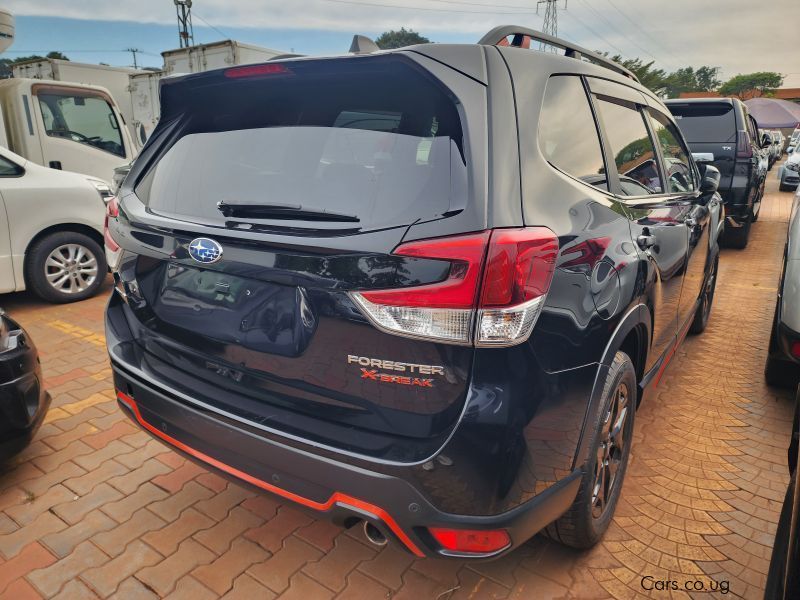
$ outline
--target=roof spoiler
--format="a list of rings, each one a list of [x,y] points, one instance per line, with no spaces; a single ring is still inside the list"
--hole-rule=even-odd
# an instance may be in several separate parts
[[[349,53],[356,54],[368,54],[379,51],[380,49],[375,43],[374,41],[367,37],[362,35],[354,35],[349,51]]]
[[[573,58],[579,60],[585,59],[593,63],[611,70],[631,79],[639,83],[639,81],[635,74],[626,68],[607,57],[594,51],[589,50],[560,38],[529,28],[513,25],[506,25],[493,28],[479,40],[478,45],[499,45],[525,48],[529,47],[531,41],[535,41],[563,49],[566,57]],[[506,40],[509,36],[513,37],[510,43]]]

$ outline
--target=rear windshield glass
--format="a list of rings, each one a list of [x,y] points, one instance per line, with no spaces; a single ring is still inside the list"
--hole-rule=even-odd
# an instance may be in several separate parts
[[[456,101],[443,86],[409,60],[396,57],[274,63],[268,74],[231,78],[218,73],[215,80],[185,93],[184,125],[172,144],[137,188],[137,193],[153,212],[178,219],[213,225],[268,224],[315,228],[379,229],[437,217],[463,206],[468,188],[462,131]]]
[[[736,132],[735,114],[732,104],[715,104],[705,104],[669,105],[669,109],[675,117],[679,127],[688,143],[701,142],[730,142],[735,140]]]

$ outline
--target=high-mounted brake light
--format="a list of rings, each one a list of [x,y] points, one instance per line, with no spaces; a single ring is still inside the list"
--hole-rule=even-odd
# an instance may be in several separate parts
[[[432,527],[428,530],[445,551],[467,554],[488,554],[500,551],[509,546],[511,542],[508,532],[502,529],[498,530],[470,530],[438,528]]]
[[[274,63],[272,64],[264,64],[248,65],[233,67],[225,70],[223,75],[227,78],[244,78],[271,75],[289,74],[293,72],[283,65]]]
[[[450,261],[449,278],[433,284],[375,291],[352,292],[352,297],[370,320],[380,329],[397,334],[460,344],[474,344],[480,346],[507,346],[523,342],[530,336],[551,282],[559,243],[551,230],[541,227],[513,229],[498,229],[472,234],[411,242],[398,247],[393,254],[408,257]]]

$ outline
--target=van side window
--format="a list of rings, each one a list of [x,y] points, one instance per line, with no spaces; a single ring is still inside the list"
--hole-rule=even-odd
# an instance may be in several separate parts
[[[655,111],[649,110],[653,130],[661,149],[666,171],[668,192],[673,193],[679,193],[693,191],[696,187],[693,167],[689,158],[689,154],[674,126],[667,118]]]
[[[620,184],[624,195],[635,196],[663,193],[660,171],[653,142],[649,134],[642,114],[634,104],[604,97],[598,97],[596,105],[605,130],[620,178]]]
[[[23,173],[23,169],[19,166],[3,157],[0,156],[0,177],[17,177]]]
[[[550,78],[547,84],[544,101],[539,121],[539,145],[546,159],[555,167],[575,177],[604,190],[608,190],[605,166],[598,133],[585,90],[579,77],[575,76],[555,76]]]
[[[55,92],[39,92],[37,96],[47,135],[53,137],[58,137],[94,147],[118,156],[125,157],[125,151],[119,124],[111,106],[104,97],[72,93],[66,90]]]

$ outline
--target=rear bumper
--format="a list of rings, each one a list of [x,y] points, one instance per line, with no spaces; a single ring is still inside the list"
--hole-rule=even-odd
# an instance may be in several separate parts
[[[36,349],[24,331],[17,329],[16,348],[0,353],[0,460],[4,460],[19,452],[30,443],[42,423],[51,402],[50,395],[43,389],[41,368]]]
[[[510,545],[493,553],[467,556],[471,558],[494,558],[510,551],[527,540],[566,511],[576,496],[581,474],[578,470],[514,510],[491,516],[470,516],[445,513],[433,506],[409,481],[330,459],[265,436],[259,432],[188,403],[142,378],[112,358],[112,365],[119,406],[134,422],[156,439],[206,467],[236,481],[274,494],[327,517],[340,525],[348,525],[358,520],[366,520],[380,529],[387,538],[393,539],[416,556],[463,556],[442,550],[428,532],[427,527],[434,526],[473,529],[506,529],[511,540]]]

